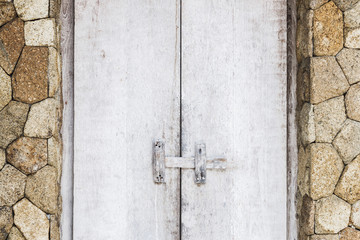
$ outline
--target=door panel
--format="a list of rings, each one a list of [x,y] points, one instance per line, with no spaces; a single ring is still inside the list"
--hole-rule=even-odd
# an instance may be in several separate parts
[[[194,170],[182,169],[182,198],[181,202],[182,240],[209,239],[228,239],[277,240],[286,238],[286,1],[222,0],[213,1],[205,0],[183,0],[182,15],[182,156],[187,157],[194,156],[194,147],[196,142],[205,142],[208,157],[225,156],[228,161],[228,168],[224,171],[207,170],[207,184],[197,186],[194,182]]]
[[[110,0],[106,1],[90,0],[75,0],[75,78],[74,163],[74,239],[155,239],[179,239],[179,169],[166,169],[167,183],[162,185],[155,184],[152,180],[152,142],[157,138],[165,138],[167,154],[174,156],[179,154],[180,116],[179,43],[179,5],[178,1]]]

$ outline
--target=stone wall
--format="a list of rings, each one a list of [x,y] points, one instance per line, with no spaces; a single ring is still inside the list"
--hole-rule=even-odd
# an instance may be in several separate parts
[[[60,239],[59,232],[60,207],[59,186],[61,171],[61,141],[59,132],[61,115],[61,98],[57,15],[58,3],[54,0],[0,0],[0,240],[15,240],[24,239],[31,240]]]
[[[298,192],[299,240],[360,240],[360,115],[360,0],[298,0],[297,5],[298,22],[297,33],[297,57],[298,63],[297,90],[298,94],[299,148]]]

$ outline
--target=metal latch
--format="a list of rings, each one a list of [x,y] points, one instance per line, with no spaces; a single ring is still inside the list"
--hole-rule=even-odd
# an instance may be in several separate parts
[[[195,169],[195,183],[200,184],[204,184],[206,181],[206,169],[226,169],[226,158],[206,158],[206,145],[203,143],[195,145],[195,157],[165,157],[165,144],[163,140],[158,140],[154,142],[153,151],[153,167],[154,179],[155,183],[165,183],[165,168],[190,168]]]

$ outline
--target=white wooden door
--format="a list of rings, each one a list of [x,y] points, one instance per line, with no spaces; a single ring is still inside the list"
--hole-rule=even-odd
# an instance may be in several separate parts
[[[166,240],[175,239],[192,240],[204,239],[286,240],[286,0],[111,0],[104,2],[96,0],[75,0],[75,58],[74,221],[74,239],[143,239]],[[194,169],[166,168],[166,184],[157,184],[153,182],[152,161],[152,148],[154,139],[164,138],[167,156],[194,157],[195,143],[204,142],[208,156],[223,156],[227,158],[227,170],[208,170],[206,183],[199,185],[194,182]]]

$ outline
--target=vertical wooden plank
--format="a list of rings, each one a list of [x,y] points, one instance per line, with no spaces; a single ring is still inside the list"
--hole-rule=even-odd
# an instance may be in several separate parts
[[[182,130],[182,155],[186,157],[194,156],[194,144],[199,141],[206,143],[207,157],[225,155],[229,162],[226,171],[207,170],[206,184],[200,185],[194,184],[194,170],[182,170],[182,240],[219,239],[286,240],[286,204],[287,200],[286,161],[286,29],[286,0],[265,0],[261,1],[247,0],[183,0],[182,11],[182,90],[182,113],[183,117]]]
[[[74,154],[73,150],[74,124],[73,126],[74,116],[73,95],[74,87],[73,83],[74,77],[74,4],[73,0],[62,0],[61,3],[60,15],[61,27],[61,41],[60,41],[62,65],[62,82],[63,104],[63,118],[61,131],[63,143],[62,173],[61,180],[62,211],[61,222],[61,240],[72,240],[73,226],[73,158]]]
[[[75,0],[75,151],[74,220],[74,239],[179,239],[179,169],[168,169],[166,173],[168,183],[160,185],[154,183],[152,169],[152,146],[154,139],[161,138],[166,141],[166,154],[175,156],[179,154],[179,135],[180,131],[179,120],[179,30],[179,7],[177,1],[117,0],[102,1],[94,0]]]
[[[297,132],[296,109],[297,104],[296,93],[296,80],[297,70],[296,47],[296,35],[297,17],[296,0],[288,0],[287,3],[287,84],[287,109],[287,150],[287,158],[288,162],[287,166],[288,174],[287,172],[288,190],[287,195],[288,199],[287,206],[287,240],[298,240],[298,223],[296,215],[296,198],[297,184],[298,162]]]

